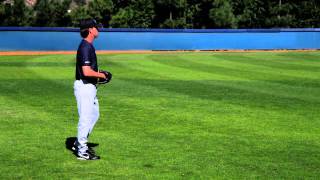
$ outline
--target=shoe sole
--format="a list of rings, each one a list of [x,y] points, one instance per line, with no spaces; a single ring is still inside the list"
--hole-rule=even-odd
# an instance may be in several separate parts
[[[77,157],[78,160],[88,160],[90,159],[86,159],[81,157]]]
[[[99,160],[101,158],[92,159],[88,159],[80,157],[77,157],[78,160],[84,160],[82,161],[89,160],[89,161],[92,160]]]
[[[100,156],[96,156],[96,157],[92,159],[87,159],[89,158],[82,157],[78,155],[77,158],[79,160],[99,160],[100,158]]]

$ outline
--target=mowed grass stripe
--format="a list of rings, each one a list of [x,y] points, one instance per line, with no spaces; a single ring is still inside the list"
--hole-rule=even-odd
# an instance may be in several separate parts
[[[194,70],[202,71],[214,74],[219,74],[231,76],[233,79],[237,78],[246,81],[254,80],[259,81],[263,81],[263,83],[268,83],[266,82],[274,83],[278,86],[284,85],[285,82],[289,81],[288,85],[293,85],[293,87],[299,86],[301,85],[304,89],[306,86],[317,87],[320,85],[311,79],[305,78],[295,77],[284,75],[280,72],[281,75],[277,74],[272,71],[261,72],[261,68],[260,70],[259,67],[248,68],[244,69],[244,67],[238,67],[234,64],[229,63],[221,66],[221,61],[213,63],[209,61],[183,60],[183,63],[178,63],[181,61],[170,62],[170,60],[165,62],[165,64],[171,66],[175,66],[183,68],[193,67],[191,68]],[[298,83],[293,84],[291,79],[293,79]],[[202,62],[207,62],[205,64]],[[286,79],[282,81],[282,79]],[[254,75],[251,74],[254,73]]]
[[[175,61],[169,59],[165,59],[162,61],[153,61],[156,63],[160,63],[161,65],[165,65],[162,72],[169,69],[171,73],[168,75],[174,74],[174,72],[178,72],[181,68],[186,69],[185,76],[185,80],[191,79],[202,78],[197,76],[200,72],[204,71],[204,73],[221,74],[224,78],[226,74],[232,77],[229,79],[240,79],[244,81],[232,81],[227,85],[230,87],[243,87],[241,89],[245,89],[251,90],[255,92],[257,91],[262,93],[271,94],[279,94],[279,91],[282,91],[281,95],[287,97],[304,99],[308,97],[310,101],[316,101],[315,97],[319,94],[318,89],[314,88],[309,88],[307,93],[302,91],[305,91],[307,85],[314,86],[319,86],[319,84],[307,84],[306,79],[300,79],[296,79],[295,84],[292,83],[289,85],[282,83],[284,81],[271,81],[268,79],[276,79],[277,75],[273,75],[272,72],[260,74],[258,71],[254,71],[254,77],[250,72],[252,71],[243,70],[243,68],[239,69],[233,68],[228,68],[216,66],[206,66],[192,62],[183,59],[179,59]],[[168,74],[160,73],[155,75],[164,76]],[[245,83],[249,80],[254,80],[257,82]],[[150,68],[157,65],[153,63],[150,63]],[[216,85],[223,81],[215,81]],[[249,88],[251,83],[254,87]],[[208,85],[209,83],[214,81],[207,81]],[[189,67],[192,67],[192,70],[190,71]],[[148,72],[150,76],[153,73]],[[244,86],[240,85],[245,82]],[[137,69],[133,69],[133,71],[137,71]],[[210,91],[210,87],[206,89]],[[288,91],[292,91],[292,93],[288,93]],[[216,62],[217,65],[221,62]],[[194,75],[196,77],[189,77]],[[259,79],[260,76],[264,78]],[[311,80],[307,79],[310,83]],[[199,72],[193,72],[197,70]],[[300,96],[305,96],[303,97],[300,98]],[[183,61],[183,63],[180,62]],[[144,67],[140,66],[138,67]]]
[[[172,86],[174,84],[173,82]],[[147,82],[147,84],[148,84],[148,83]]]
[[[75,102],[73,95],[74,56],[35,56],[25,61],[23,56],[9,57],[0,57],[0,77],[1,105],[10,105],[3,108],[7,113],[0,113],[1,123],[7,124],[1,130],[5,136],[1,136],[1,145],[10,145],[0,156],[5,161],[1,166],[1,178],[93,178],[170,179],[193,178],[199,179],[218,178],[234,179],[263,178],[315,178],[319,176],[319,116],[319,75],[317,70],[319,52],[309,53],[184,53],[165,55],[99,55],[100,68],[110,70],[115,75],[112,83],[104,87],[99,87],[101,118],[90,140],[101,144],[97,150],[103,159],[97,162],[78,162],[64,147],[65,138],[76,134],[76,126],[77,120]],[[24,76],[17,75],[10,77],[5,75],[17,71]],[[12,172],[19,168],[19,173]],[[290,65],[291,60],[295,65]]]

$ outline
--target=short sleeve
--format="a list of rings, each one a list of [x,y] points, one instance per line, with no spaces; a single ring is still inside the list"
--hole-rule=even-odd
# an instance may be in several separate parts
[[[84,46],[80,49],[80,53],[81,55],[79,61],[81,66],[90,66],[92,63],[90,59],[90,47],[86,46]]]

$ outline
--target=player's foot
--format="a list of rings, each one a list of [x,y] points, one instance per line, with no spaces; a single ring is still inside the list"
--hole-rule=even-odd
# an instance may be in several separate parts
[[[91,147],[88,146],[88,152],[93,155],[97,155],[96,154],[95,150]]]
[[[90,153],[88,150],[84,153],[80,153],[79,151],[77,155],[79,160],[96,160],[100,159],[100,156],[98,156],[94,154]]]
[[[87,146],[90,153],[95,154],[95,150],[93,148],[99,144],[97,144],[91,145],[94,143],[88,143]],[[71,148],[74,152],[78,152],[78,143],[76,142],[74,142],[73,146]]]
[[[87,145],[89,147],[95,147],[100,145],[97,143],[92,143],[88,142]]]
[[[76,141],[78,140],[74,141],[74,143],[73,143],[71,148],[73,151],[77,151],[79,143]],[[96,143],[92,143],[88,142],[87,145],[89,148],[93,148],[97,146],[98,146],[100,145]]]

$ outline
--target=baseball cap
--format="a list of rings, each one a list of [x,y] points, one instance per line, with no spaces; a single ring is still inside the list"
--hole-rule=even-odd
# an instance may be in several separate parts
[[[80,20],[79,27],[80,25],[80,30],[86,29],[90,28],[95,27],[98,29],[103,27],[101,23],[96,23],[98,22],[94,19],[82,19],[84,20]]]

